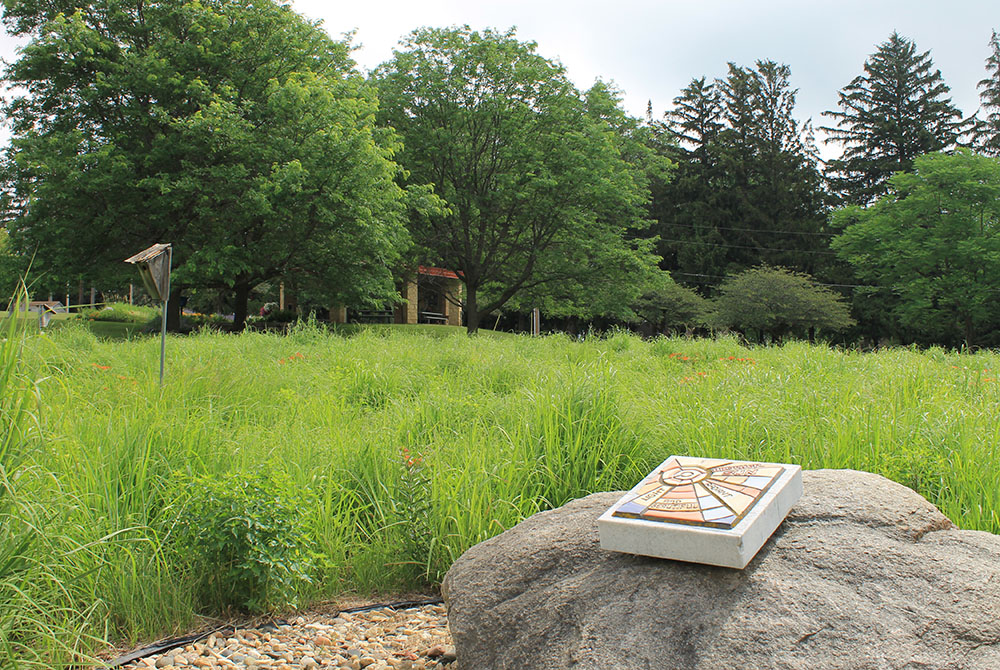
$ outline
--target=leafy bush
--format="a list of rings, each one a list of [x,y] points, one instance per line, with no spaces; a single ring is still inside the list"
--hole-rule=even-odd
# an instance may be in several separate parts
[[[699,294],[670,280],[660,280],[657,284],[648,286],[639,299],[634,308],[639,318],[653,325],[657,332],[666,332],[669,327],[676,326],[688,327],[703,325],[707,309],[707,303]]]
[[[123,323],[145,323],[159,316],[160,310],[154,307],[137,306],[124,303],[113,303],[102,308],[85,310],[81,311],[81,317],[90,321],[118,322]]]
[[[842,297],[824,286],[815,285],[810,276],[783,269],[762,265],[730,277],[722,283],[719,294],[713,302],[713,311],[708,320],[718,327],[734,327],[744,331],[753,330],[761,337],[767,333],[775,343],[788,334],[801,333],[813,328],[831,331],[838,331],[855,324]]]
[[[307,534],[299,509],[311,509],[316,503],[306,491],[294,490],[286,477],[272,474],[250,473],[230,473],[220,478],[198,477],[191,482],[189,496],[179,523],[178,543],[180,550],[188,556],[203,604],[211,609],[223,610],[235,608],[255,612],[296,605],[298,588],[311,582],[315,555],[306,550]]]
[[[220,314],[206,314],[194,312],[189,312],[182,315],[182,323],[189,326],[193,330],[203,329],[218,330],[224,330],[231,329],[233,324],[232,319]]]
[[[179,333],[189,333],[199,330],[206,329],[216,331],[232,330],[233,321],[225,316],[218,314],[205,314],[193,312],[186,312],[181,314]],[[147,333],[160,333],[162,313],[158,313],[146,323],[143,329]]]

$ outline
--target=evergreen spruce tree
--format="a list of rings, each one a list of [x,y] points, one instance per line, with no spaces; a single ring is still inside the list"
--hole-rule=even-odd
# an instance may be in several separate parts
[[[677,164],[673,180],[654,180],[652,187],[651,217],[657,221],[656,231],[661,239],[658,248],[664,268],[694,274],[714,274],[718,266],[725,263],[724,250],[716,246],[721,241],[717,228],[728,220],[721,202],[727,195],[722,183],[726,176],[718,165],[717,144],[718,136],[723,128],[721,102],[718,90],[713,82],[703,77],[692,80],[674,100],[674,108],[664,115],[664,122],[655,126],[662,139],[658,148]]]
[[[980,81],[978,85],[980,90],[981,108],[985,117],[977,122],[974,134],[974,145],[977,150],[984,154],[992,156],[1000,156],[1000,37],[994,30],[990,41],[991,53],[986,60],[986,68],[990,76]]]
[[[947,96],[950,89],[944,82],[940,70],[935,69],[929,51],[918,54],[915,43],[894,32],[865,63],[864,72],[842,89],[839,98],[840,111],[824,112],[835,121],[835,125],[823,128],[829,135],[828,142],[840,142],[844,148],[841,158],[830,162],[828,175],[834,188],[851,204],[866,205],[886,193],[888,179],[893,173],[910,170],[915,156],[954,147],[966,126],[961,113]]]
[[[704,78],[693,80],[674,101],[674,109],[665,116],[667,129],[678,142],[671,157],[678,163],[676,178],[655,195],[653,216],[658,220],[664,268],[673,271],[677,280],[713,284],[726,275],[736,273],[764,262],[816,273],[816,260],[831,257],[825,248],[826,237],[817,235],[824,223],[822,184],[808,130],[794,118],[795,90],[790,87],[790,68],[772,61],[759,61],[753,69],[730,64],[727,77],[708,84]]]

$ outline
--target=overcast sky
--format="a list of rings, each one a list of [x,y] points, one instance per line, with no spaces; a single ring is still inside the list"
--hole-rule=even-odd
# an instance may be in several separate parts
[[[749,66],[759,59],[771,59],[791,66],[793,87],[798,88],[797,115],[801,121],[811,117],[817,126],[827,123],[821,112],[836,108],[838,91],[863,70],[864,61],[894,30],[915,41],[921,51],[930,50],[935,66],[941,70],[956,105],[968,116],[978,109],[977,82],[986,75],[984,64],[992,29],[1000,30],[1000,3],[996,0],[840,0],[836,2],[813,0],[620,0],[616,3],[587,0],[517,0],[498,2],[460,0],[355,2],[332,2],[328,0],[293,0],[293,9],[310,18],[323,20],[326,30],[335,36],[355,29],[356,59],[362,68],[371,69],[389,58],[400,37],[417,27],[463,25],[504,29],[516,25],[519,39],[536,41],[541,55],[561,61],[574,83],[585,89],[598,78],[615,83],[624,92],[626,109],[636,116],[644,114],[650,100],[659,118],[677,94],[694,76],[723,77],[729,61]],[[4,34],[1,54],[6,60],[15,57],[13,40]],[[832,146],[821,153],[828,156],[837,152]]]

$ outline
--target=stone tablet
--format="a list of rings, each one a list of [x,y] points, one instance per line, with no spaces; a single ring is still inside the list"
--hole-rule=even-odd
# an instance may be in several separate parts
[[[802,493],[801,468],[796,465],[675,456],[671,456],[597,519],[602,548],[623,552],[742,569],[748,564],[785,517]]]

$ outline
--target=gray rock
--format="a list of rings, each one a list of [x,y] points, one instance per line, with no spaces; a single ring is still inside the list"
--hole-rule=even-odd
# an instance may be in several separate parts
[[[474,546],[456,561],[443,582],[449,620],[461,667],[490,670],[530,668],[588,670],[758,670],[773,669],[844,670],[1000,670],[1000,537],[984,532],[958,530],[938,510],[912,490],[876,475],[853,471],[804,471],[804,497],[744,571],[602,551],[595,520],[623,494],[601,492],[534,516],[501,535]]]

